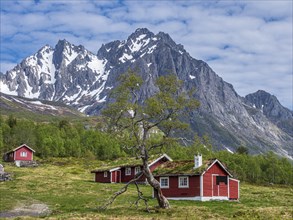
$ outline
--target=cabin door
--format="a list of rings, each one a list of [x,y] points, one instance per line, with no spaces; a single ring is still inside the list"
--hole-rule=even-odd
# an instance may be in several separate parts
[[[116,172],[116,183],[120,183],[121,181],[121,172],[122,171],[118,170]]]
[[[227,197],[228,195],[228,180],[227,176],[225,176],[213,175],[213,196],[218,196]]]
[[[212,196],[219,196],[219,185],[217,185],[217,176],[219,175],[212,175],[212,192],[213,192]]]
[[[121,172],[118,170],[114,171],[113,171],[111,175],[112,175],[112,183],[120,183],[121,181]]]

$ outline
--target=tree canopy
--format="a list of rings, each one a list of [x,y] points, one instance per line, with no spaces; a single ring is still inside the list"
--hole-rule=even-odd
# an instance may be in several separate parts
[[[169,74],[165,76],[157,77],[155,84],[158,91],[144,100],[141,99],[140,94],[142,94],[142,86],[143,82],[141,77],[137,75],[134,71],[128,69],[128,72],[122,75],[119,79],[119,85],[113,90],[112,97],[115,100],[102,113],[108,118],[109,124],[109,130],[121,136],[121,142],[124,142],[126,148],[131,150],[137,157],[142,159],[143,168],[142,173],[146,178],[148,182],[154,189],[155,196],[161,208],[169,208],[170,206],[167,200],[163,195],[158,181],[153,176],[148,166],[149,155],[155,150],[164,146],[167,147],[180,139],[174,136],[174,131],[188,128],[187,124],[180,120],[180,116],[199,106],[199,102],[193,98],[193,93],[182,91],[181,88],[182,82],[173,74]],[[154,139],[151,132],[157,126],[162,132],[162,136]],[[124,186],[121,192],[125,190]],[[114,196],[112,202],[116,197]]]

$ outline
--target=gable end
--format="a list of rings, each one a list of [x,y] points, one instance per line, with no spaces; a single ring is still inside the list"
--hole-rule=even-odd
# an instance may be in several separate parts
[[[217,158],[202,174],[203,175],[212,167],[217,163],[229,176],[229,177],[233,177],[233,176],[226,168]]]

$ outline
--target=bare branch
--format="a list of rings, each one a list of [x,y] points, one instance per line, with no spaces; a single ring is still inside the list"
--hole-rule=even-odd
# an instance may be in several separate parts
[[[143,118],[136,120],[134,123],[134,125],[138,125],[137,124],[146,120],[145,118]]]
[[[117,197],[127,191],[128,187],[130,184],[135,182],[140,178],[142,177],[143,173],[142,173],[135,178],[131,180],[123,187],[118,191],[116,193],[115,192],[113,196],[109,198],[108,202],[104,205],[99,207],[100,210],[104,210],[114,202]]]
[[[151,146],[147,149],[149,151],[153,149],[161,147],[165,145],[166,143],[167,142],[163,142],[159,144],[155,144]]]
[[[139,131],[137,132],[135,131],[136,127],[136,124],[133,123],[133,119],[132,122],[132,131],[134,135],[136,141],[139,146],[140,142]]]
[[[148,131],[149,130],[154,127],[158,126],[160,124],[164,121],[167,120],[172,116],[173,112],[168,113],[165,117],[163,117],[157,121],[157,122],[152,124],[147,127]]]
[[[136,148],[136,146],[127,146],[126,145],[122,146],[123,149],[130,150],[134,148]]]
[[[136,181],[135,184],[137,190],[138,196],[137,200],[133,203],[137,206],[135,207],[138,207],[138,204],[140,200],[143,200],[145,204],[146,208],[146,211],[149,212],[150,212],[148,205],[148,201],[147,199],[143,197],[143,193],[141,192],[137,183]]]

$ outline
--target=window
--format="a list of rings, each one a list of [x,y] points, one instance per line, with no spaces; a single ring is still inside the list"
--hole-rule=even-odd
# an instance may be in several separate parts
[[[227,185],[227,176],[217,176],[216,179],[216,185],[220,185],[221,182]]]
[[[22,157],[27,157],[27,152],[21,152],[20,155]]]
[[[178,187],[181,188],[189,188],[189,177],[179,177],[178,181],[179,181]]]
[[[129,167],[125,168],[125,175],[131,175],[131,169],[132,168]]]
[[[141,168],[139,167],[135,167],[135,174],[137,174],[141,172]]]
[[[104,173],[104,177],[107,177],[108,172],[106,170]]]
[[[169,177],[160,177],[160,187],[163,188],[169,188]]]

